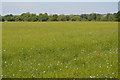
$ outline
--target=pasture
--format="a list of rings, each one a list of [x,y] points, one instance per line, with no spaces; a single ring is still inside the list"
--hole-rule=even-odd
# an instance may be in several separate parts
[[[116,22],[81,22],[77,21],[79,22],[4,22],[2,23],[3,27],[2,38],[2,68],[3,78],[117,78],[118,76],[118,23]]]

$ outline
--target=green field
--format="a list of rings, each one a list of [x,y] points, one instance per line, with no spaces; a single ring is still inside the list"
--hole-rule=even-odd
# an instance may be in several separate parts
[[[3,56],[2,68],[3,78],[33,78],[31,77],[40,78],[106,78],[117,78],[118,76],[118,23],[116,22],[4,22],[2,23],[3,27],[2,42],[3,42],[2,49],[2,58]]]

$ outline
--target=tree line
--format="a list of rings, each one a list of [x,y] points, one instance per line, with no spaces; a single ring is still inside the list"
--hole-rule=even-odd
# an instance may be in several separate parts
[[[116,12],[118,13],[109,14],[111,13],[105,14],[100,14],[94,13],[88,14],[74,15],[62,15],[64,14],[59,15],[55,14],[51,15],[49,15],[46,13],[41,13],[37,15],[32,13],[26,12],[28,13],[23,13],[20,15],[15,15],[11,14],[3,16],[0,15],[0,21],[4,21],[2,22],[7,21],[30,21],[28,22],[32,21],[30,22],[41,21],[41,22],[48,21],[120,21],[120,11]]]

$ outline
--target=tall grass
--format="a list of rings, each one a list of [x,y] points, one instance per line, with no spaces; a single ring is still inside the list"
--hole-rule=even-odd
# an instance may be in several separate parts
[[[106,78],[117,78],[118,76],[118,29],[117,22],[4,22],[3,25],[3,48],[2,52],[3,58],[3,75],[1,75],[5,78],[33,78],[31,77],[40,78]]]

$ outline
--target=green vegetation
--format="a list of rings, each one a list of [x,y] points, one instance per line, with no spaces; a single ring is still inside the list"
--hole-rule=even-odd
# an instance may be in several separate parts
[[[31,13],[27,12],[29,13],[24,13],[20,15],[13,15],[11,14],[3,16],[0,16],[0,21],[29,21],[33,22],[34,20],[34,22],[39,21],[43,22],[44,21],[120,21],[120,11],[116,12],[118,13],[110,14],[111,13],[105,14],[100,14],[94,13],[88,14],[74,15],[56,15],[58,14],[49,15],[46,13],[43,14],[41,13],[38,15]]]
[[[2,74],[3,72],[3,78],[117,78],[118,76],[118,28],[118,23],[116,22],[3,22],[3,46],[2,50],[3,62],[2,68],[3,68]]]

